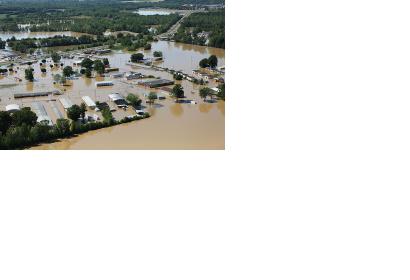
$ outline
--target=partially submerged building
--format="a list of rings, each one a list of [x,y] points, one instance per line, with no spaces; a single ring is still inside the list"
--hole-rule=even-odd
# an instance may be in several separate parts
[[[97,87],[109,86],[113,86],[115,84],[111,81],[103,81],[99,82],[96,82],[95,85]]]
[[[144,76],[140,73],[134,72],[130,72],[126,74],[125,77],[128,80],[139,79],[143,77]]]
[[[128,107],[128,104],[124,97],[118,93],[112,93],[114,94],[109,94],[109,96],[110,100],[116,104],[119,108],[124,108]]]
[[[95,108],[96,110],[96,103],[90,98],[92,97],[87,96],[83,96],[82,99],[84,102],[89,108],[94,110]]]
[[[158,80],[144,81],[140,82],[139,84],[143,86],[144,86],[151,88],[155,88],[167,86],[175,84],[173,83],[175,82],[170,80],[164,79],[156,79]]]

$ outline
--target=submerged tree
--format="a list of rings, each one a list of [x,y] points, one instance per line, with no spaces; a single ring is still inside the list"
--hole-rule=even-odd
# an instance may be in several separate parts
[[[141,53],[135,53],[137,54],[132,54],[131,57],[131,62],[137,63],[140,62],[144,59],[144,55]]]
[[[148,96],[148,101],[149,99],[150,103],[154,103],[155,100],[159,98],[158,97],[156,93],[154,92],[150,92]]]
[[[58,53],[54,52],[53,52],[51,56],[52,59],[54,63],[58,63],[61,59],[61,57]]]
[[[25,69],[25,79],[31,82],[33,82],[34,78],[33,73],[34,69],[30,68],[26,68],[28,69]]]
[[[209,67],[213,68],[217,67],[218,63],[218,59],[215,55],[211,55],[208,59],[208,61]]]
[[[102,74],[105,72],[105,67],[102,61],[101,60],[98,60],[94,61],[94,69],[97,73],[101,75]]]
[[[209,63],[207,58],[202,59],[199,63],[199,65],[201,68],[205,68],[209,67]]]
[[[184,96],[184,91],[182,86],[180,85],[175,85],[172,90],[172,93],[171,93],[174,98],[178,101],[179,98],[183,98]]]
[[[142,101],[137,95],[130,93],[129,93],[126,98],[126,99],[133,107],[137,107],[141,106]]]
[[[71,66],[67,66],[66,67],[65,66],[63,70],[63,74],[65,77],[69,77],[74,74],[73,68]]]
[[[81,63],[81,65],[83,68],[90,69],[92,68],[94,62],[90,59],[88,58],[84,58]]]
[[[206,87],[205,87],[201,89],[200,88],[199,94],[201,98],[205,101],[208,96],[211,97],[212,95],[212,90],[210,88]]]

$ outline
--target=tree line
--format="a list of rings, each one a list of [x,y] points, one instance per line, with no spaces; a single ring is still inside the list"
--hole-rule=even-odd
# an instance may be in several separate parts
[[[225,10],[205,13],[194,13],[184,20],[174,37],[177,42],[181,42],[190,44],[203,45],[207,45],[213,47],[221,48],[225,48]]]
[[[0,111],[0,149],[19,149],[54,140],[68,137],[89,131],[142,119],[150,117],[148,113],[141,116],[126,117],[118,121],[114,119],[109,109],[103,109],[102,113],[103,121],[88,122],[84,122],[86,109],[85,104],[73,105],[67,112],[68,119],[57,119],[56,124],[50,126],[48,121],[37,122],[37,116],[29,107],[25,107],[18,111],[11,113],[4,111]]]

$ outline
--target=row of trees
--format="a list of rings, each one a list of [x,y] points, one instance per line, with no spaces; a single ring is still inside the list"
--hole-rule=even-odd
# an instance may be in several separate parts
[[[211,55],[209,58],[205,58],[203,59],[199,62],[199,66],[202,68],[208,68],[208,67],[212,68],[216,68],[218,64],[218,59],[215,55]]]
[[[212,99],[213,99],[214,95],[218,98],[225,101],[225,84],[222,84],[218,86],[218,92],[215,94],[215,92],[211,89],[207,87],[202,88],[199,92],[200,97],[205,101],[208,97]]]
[[[17,112],[11,113],[4,111],[0,111],[0,149],[15,149],[22,148],[40,143],[57,139],[69,137],[73,135],[118,124],[149,117],[149,113],[142,116],[137,116],[130,118],[127,117],[119,121],[114,119],[109,109],[103,109],[102,113],[103,117],[103,121],[85,123],[84,120],[86,110],[85,105],[81,104],[81,106],[75,105],[68,109],[67,114],[70,119],[58,119],[55,125],[50,126],[47,121],[37,122],[37,116],[30,108],[26,107]],[[83,122],[77,122],[81,118]]]

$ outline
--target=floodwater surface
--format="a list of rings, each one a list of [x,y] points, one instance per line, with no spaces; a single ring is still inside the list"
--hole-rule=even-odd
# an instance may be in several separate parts
[[[203,101],[198,94],[201,87],[185,80],[180,82],[184,89],[187,101],[195,101],[196,104],[188,103],[177,103],[161,89],[150,89],[137,85],[137,81],[128,82],[123,79],[108,77],[85,78],[81,77],[68,83],[71,85],[65,87],[53,84],[53,74],[61,73],[63,67],[51,68],[47,67],[47,73],[41,75],[39,63],[33,64],[35,81],[31,83],[24,80],[24,69],[28,66],[15,67],[17,73],[4,77],[0,77],[0,110],[4,110],[6,105],[16,103],[23,107],[31,106],[34,101],[42,103],[54,123],[57,118],[56,110],[65,115],[64,109],[58,101],[58,97],[42,97],[14,100],[13,93],[47,91],[58,89],[75,104],[81,104],[81,96],[90,96],[93,100],[110,102],[107,94],[117,92],[125,96],[129,93],[137,94],[144,100],[144,95],[152,91],[165,95],[167,100],[158,101],[153,105],[147,105],[144,101],[145,110],[151,114],[151,118],[86,133],[75,137],[37,146],[31,149],[80,149],[84,150],[97,149],[225,149],[225,102],[214,100]],[[152,50],[144,52],[147,57],[152,56],[152,51],[162,51],[164,55],[164,61],[158,64],[177,70],[182,70],[187,73],[198,68],[198,64],[201,59],[213,54],[218,57],[220,66],[224,64],[224,50],[171,42],[158,41],[152,44]],[[130,58],[131,52],[121,51],[115,51],[110,54],[93,58],[107,57],[112,67],[119,67],[120,72],[136,71],[146,75],[152,75],[160,78],[173,79],[172,75],[166,72],[156,70],[143,66],[133,66],[127,64]],[[96,88],[95,81],[110,80],[114,81],[114,86],[105,88]],[[129,107],[126,111],[118,110],[113,114],[119,119],[136,113]],[[73,65],[73,59],[62,59],[63,65]],[[212,81],[207,87],[216,87],[217,83]],[[20,82],[15,80],[15,76],[23,80]],[[73,66],[74,70],[79,70],[79,67]],[[94,111],[86,112],[92,115]]]
[[[63,31],[65,32],[0,32],[0,39],[4,40],[4,41],[13,37],[13,35],[16,39],[37,38],[47,38],[57,36],[55,35],[66,36],[79,37],[82,35],[87,35],[87,34],[75,32],[67,31]]]

